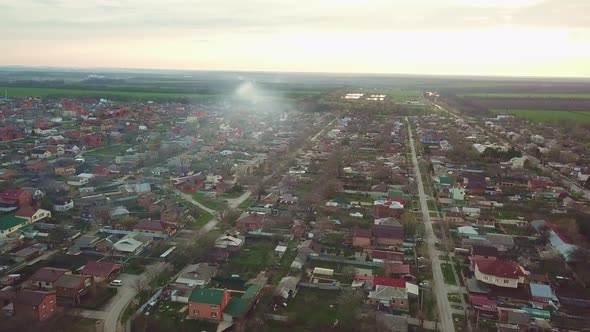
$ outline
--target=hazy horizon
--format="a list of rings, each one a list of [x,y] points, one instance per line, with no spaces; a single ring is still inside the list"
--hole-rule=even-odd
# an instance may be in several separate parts
[[[419,0],[414,2],[377,0],[272,1],[266,0],[216,2],[211,0],[175,0],[164,3],[153,1],[101,1],[90,3],[68,0],[29,0],[12,4],[0,3],[0,25],[4,52],[0,52],[0,66],[56,67],[86,69],[100,68],[154,70],[241,71],[402,75],[590,78],[590,20],[586,19],[590,4],[582,0],[559,1],[555,0]]]

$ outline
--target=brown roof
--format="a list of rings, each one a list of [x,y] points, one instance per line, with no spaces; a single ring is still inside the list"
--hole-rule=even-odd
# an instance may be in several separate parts
[[[380,238],[399,239],[404,240],[404,231],[403,227],[395,225],[373,225],[371,228],[372,234],[376,237]]]
[[[249,223],[262,224],[265,218],[265,215],[261,215],[256,213],[252,214],[250,214],[236,221],[236,223],[242,224],[243,223]]]
[[[79,287],[82,283],[84,279],[91,278],[88,276],[75,275],[71,275],[63,274],[54,284],[55,287],[68,288],[75,289]]]
[[[407,264],[392,263],[388,262],[389,263],[386,263],[384,267],[385,273],[386,275],[393,274],[410,274],[410,266]]]
[[[24,217],[31,218],[38,210],[38,209],[31,207],[21,207],[15,214],[15,216],[20,217]]]
[[[525,275],[522,269],[517,263],[513,262],[497,260],[477,259],[473,261],[479,270],[479,271],[485,274],[499,277],[516,279],[520,277]]]
[[[480,246],[474,245],[472,248],[472,255],[498,257],[498,250],[496,247],[488,246]]]
[[[55,294],[55,292],[47,292],[36,290],[23,290],[16,293],[16,295],[14,299],[14,303],[22,304],[26,305],[37,306],[41,304],[46,297],[50,295]]]
[[[57,268],[45,267],[36,271],[30,278],[30,280],[35,281],[49,282],[52,283],[54,282],[67,272],[70,272],[70,270]]]
[[[371,230],[358,228],[354,228],[352,232],[354,237],[370,238],[372,237],[372,233]]]
[[[84,267],[81,272],[84,275],[90,275],[90,276],[106,278],[112,273],[121,267],[120,264],[117,264],[105,262],[101,262],[89,261]]]
[[[165,223],[159,220],[142,220],[133,227],[133,229],[143,230],[154,231],[164,231],[168,225]]]

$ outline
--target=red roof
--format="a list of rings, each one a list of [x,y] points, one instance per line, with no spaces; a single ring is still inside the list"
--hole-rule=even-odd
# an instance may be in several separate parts
[[[30,278],[30,280],[35,281],[49,282],[52,283],[54,282],[67,272],[71,272],[69,270],[65,269],[45,267],[36,271]]]
[[[15,303],[33,306],[37,306],[41,304],[45,299],[48,296],[55,294],[55,292],[47,292],[36,290],[22,290],[17,292],[14,301]]]
[[[507,261],[495,260],[475,259],[473,261],[479,271],[484,274],[489,275],[505,278],[517,279],[517,278],[525,276],[525,275],[521,267],[516,263]]]
[[[142,220],[133,227],[133,229],[145,230],[154,231],[163,231],[167,228],[167,223],[165,223],[159,220]]]
[[[396,279],[383,277],[379,277],[375,276],[374,278],[373,276],[373,285],[376,286],[380,285],[393,287],[398,288],[406,288],[406,281],[403,279]]]
[[[491,300],[484,296],[478,296],[470,295],[469,297],[472,305],[477,307],[481,310],[492,312],[496,312],[496,308],[497,302],[496,300]]]
[[[89,261],[84,267],[81,272],[84,275],[88,275],[96,277],[100,277],[105,278],[112,274],[115,271],[121,267],[120,264],[116,264],[112,263],[104,262]]]
[[[16,189],[8,189],[4,190],[1,194],[1,197],[5,199],[17,199],[24,193],[24,189],[20,188]]]
[[[20,208],[15,214],[17,217],[22,217],[31,218],[38,210],[38,209],[31,207],[24,207]]]
[[[386,274],[409,274],[410,272],[410,267],[408,264],[390,263],[386,263],[384,268]]]

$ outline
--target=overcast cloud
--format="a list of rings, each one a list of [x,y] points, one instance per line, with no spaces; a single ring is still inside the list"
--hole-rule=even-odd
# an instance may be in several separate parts
[[[470,74],[590,76],[590,0],[417,0],[412,1],[378,0],[369,1],[353,0],[251,0],[247,1],[181,0],[163,1],[141,0],[113,1],[46,0],[0,1],[0,40],[4,47],[0,55],[0,65],[99,66],[206,69],[273,70]]]

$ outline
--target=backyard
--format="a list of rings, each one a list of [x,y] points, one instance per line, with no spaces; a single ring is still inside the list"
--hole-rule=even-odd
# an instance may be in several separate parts
[[[206,197],[205,194],[201,193],[195,193],[191,195],[193,199],[198,202],[210,209],[216,210],[220,210],[224,208],[225,204],[224,203],[213,198]]]

